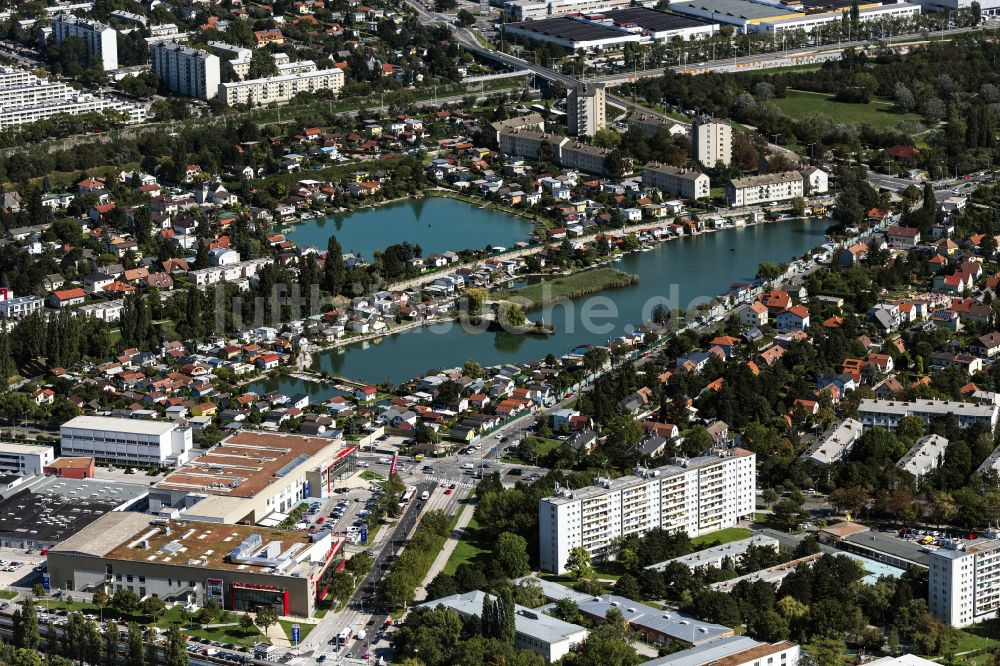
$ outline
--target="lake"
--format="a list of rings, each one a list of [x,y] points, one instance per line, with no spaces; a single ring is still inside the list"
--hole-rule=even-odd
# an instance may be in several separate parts
[[[728,230],[661,243],[649,251],[629,255],[612,266],[640,277],[638,284],[528,312],[530,320],[541,319],[556,326],[556,334],[547,337],[517,336],[504,333],[468,332],[455,322],[447,322],[366,343],[346,346],[316,354],[314,367],[336,374],[372,382],[390,381],[396,384],[423,375],[430,369],[457,367],[470,358],[485,366],[543,358],[548,352],[559,356],[582,344],[601,344],[650,318],[653,307],[661,301],[669,307],[689,307],[692,303],[724,293],[734,281],[751,280],[762,261],[786,262],[825,242],[824,232],[830,223],[827,219],[789,221]],[[587,316],[595,325],[583,325]]]
[[[302,247],[314,246],[325,251],[330,235],[336,235],[344,253],[356,253],[371,261],[374,251],[405,241],[420,245],[424,256],[449,250],[481,249],[487,246],[509,247],[516,241],[530,240],[534,224],[528,219],[493,210],[479,208],[461,201],[434,196],[404,201],[345,214],[313,219],[292,227],[285,237]]]

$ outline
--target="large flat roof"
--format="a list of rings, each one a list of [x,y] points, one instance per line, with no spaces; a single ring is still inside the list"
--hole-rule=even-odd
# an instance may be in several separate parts
[[[751,546],[770,548],[777,551],[779,547],[778,540],[766,535],[754,535],[745,539],[733,541],[647,566],[646,569],[662,571],[671,563],[677,562],[685,565],[691,569],[708,565],[714,565],[716,561],[726,557],[731,557],[734,561],[746,553]]]
[[[916,564],[925,568],[928,567],[930,556],[925,547],[913,541],[904,540],[890,534],[871,531],[866,531],[846,536],[841,543],[847,543],[858,549],[887,554],[895,558]]]
[[[54,451],[52,446],[40,445],[25,443],[10,442],[0,441],[0,452],[6,453],[25,454],[43,454]]]
[[[90,429],[95,430],[128,432],[137,434],[162,435],[178,427],[178,423],[171,421],[157,421],[114,417],[94,416],[78,416],[62,424],[62,428]]]
[[[619,25],[635,24],[647,31],[654,32],[667,31],[711,25],[708,21],[642,7],[631,7],[601,13],[602,15]]]
[[[551,645],[577,636],[586,630],[582,627],[545,614],[537,610],[515,605],[515,629],[519,633]],[[418,607],[435,608],[440,605],[453,610],[464,616],[481,616],[485,594],[477,590],[466,593],[457,594],[423,603]]]
[[[344,441],[323,437],[310,437],[298,435],[242,431],[230,436],[201,456],[192,460],[155,485],[159,489],[186,490],[224,496],[249,498],[254,496],[274,481],[285,476],[301,465],[312,462],[315,457],[329,447],[331,454],[335,448],[344,446]]]
[[[793,14],[800,13],[788,8],[782,8],[760,4],[746,0],[712,0],[710,4],[704,0],[693,0],[689,2],[671,3],[670,8],[674,11],[683,13],[687,8],[708,12],[719,17],[730,17],[748,20],[757,20],[782,17],[787,17]]]
[[[507,27],[530,33],[535,33],[569,41],[588,41],[619,38],[629,38],[631,34],[605,26],[578,20],[568,16],[562,16],[553,18],[507,24]]]
[[[169,521],[169,532],[163,526],[151,522],[132,533],[104,555],[111,559],[237,571],[265,571],[276,575],[297,573],[301,575],[302,571],[293,567],[280,572],[272,571],[272,565],[258,565],[229,561],[226,556],[248,538],[255,535],[260,537],[262,546],[272,542],[279,542],[281,552],[294,551],[298,552],[314,543],[307,532],[281,530],[245,525],[232,525],[191,521]],[[310,568],[305,561],[306,569]]]
[[[142,486],[90,479],[77,480],[51,477],[37,477],[36,481],[17,487],[0,501],[0,534],[7,534],[15,538],[51,543],[61,542],[71,537],[98,519],[131,502],[141,499],[148,490]],[[115,516],[124,516],[125,512],[115,512]]]
[[[759,642],[747,636],[730,636],[715,640],[707,644],[672,653],[643,663],[639,666],[702,666],[715,663],[716,661],[762,645]]]
[[[662,634],[678,640],[697,645],[733,634],[733,629],[720,625],[703,621],[675,610],[660,610],[618,595],[603,595],[578,604],[580,611],[593,617],[604,618],[609,610],[614,607],[619,610],[628,624]]]

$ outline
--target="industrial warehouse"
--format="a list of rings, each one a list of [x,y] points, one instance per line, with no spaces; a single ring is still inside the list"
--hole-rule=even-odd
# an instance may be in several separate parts
[[[718,25],[695,18],[639,7],[609,11],[604,13],[560,16],[553,18],[509,24],[504,27],[506,33],[552,43],[574,51],[582,49],[586,51],[617,49],[627,43],[644,44],[678,38],[686,41],[710,36],[718,29]]]

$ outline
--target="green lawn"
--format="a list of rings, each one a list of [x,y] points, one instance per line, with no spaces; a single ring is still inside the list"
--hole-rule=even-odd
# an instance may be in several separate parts
[[[781,111],[792,118],[798,119],[814,115],[826,115],[834,122],[856,124],[867,123],[877,128],[882,129],[893,127],[903,120],[921,120],[918,114],[904,114],[896,112],[890,102],[875,100],[866,104],[857,104],[834,101],[834,95],[794,90],[789,90],[784,98],[776,98],[770,101]]]
[[[744,528],[727,528],[722,530],[691,539],[692,546],[696,548],[709,545],[718,542],[723,544],[750,537],[752,533],[751,530]]]
[[[539,458],[542,458],[563,443],[557,439],[538,437],[532,437],[535,443],[534,446]],[[519,447],[515,447],[509,452],[503,455],[502,460],[504,462],[519,464],[534,464],[535,461],[525,459],[521,456]]]
[[[0,590],[0,599],[6,599],[4,600],[14,599],[19,593],[13,590],[9,590],[3,589],[5,590]]]
[[[306,639],[306,638],[316,625],[303,623],[299,622],[300,632],[299,641],[300,643]],[[286,620],[279,620],[279,623],[289,641],[292,642],[292,625],[296,623]]]
[[[255,627],[245,630],[237,624],[208,628],[200,628],[196,629],[181,627],[181,632],[190,636],[199,637],[221,642],[250,647],[264,639],[260,631]]]
[[[974,650],[1000,648],[1000,620],[990,620],[958,631],[959,637],[954,653],[959,654]]]
[[[378,473],[370,470],[366,470],[361,473],[360,477],[365,480],[372,481],[381,481],[385,480],[385,477]]]
[[[602,267],[542,281],[498,294],[498,298],[515,299],[523,299],[523,303],[529,308],[536,307],[562,299],[571,299],[581,296],[600,292],[604,290],[632,285],[637,281],[636,277],[611,268]]]
[[[238,619],[237,615],[226,611],[221,622],[232,623],[206,629],[196,624],[187,624],[184,610],[179,606],[172,606],[155,622],[156,626],[164,629],[176,624],[183,634],[239,645],[251,646],[265,639],[256,627],[246,631],[232,621]],[[91,614],[98,618],[102,617],[100,608],[94,604],[77,601],[69,602],[65,600],[52,599],[46,600],[37,600],[37,607],[41,609],[76,611],[86,614]],[[119,620],[134,621],[142,625],[149,625],[150,617],[139,614],[128,616],[111,607],[104,607],[103,620]]]
[[[453,574],[459,565],[473,560],[477,558],[482,554],[489,551],[479,543],[478,524],[474,517],[466,527],[462,536],[448,560],[443,570],[445,573]]]

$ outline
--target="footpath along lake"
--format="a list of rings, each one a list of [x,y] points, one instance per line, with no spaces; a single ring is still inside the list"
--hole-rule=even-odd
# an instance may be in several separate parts
[[[688,307],[694,300],[723,294],[732,282],[752,279],[761,261],[786,262],[825,242],[824,232],[831,222],[825,219],[789,221],[728,230],[661,243],[649,251],[630,255],[611,266],[639,277],[638,284],[575,300],[570,305],[556,304],[529,312],[529,318],[555,324],[556,334],[547,337],[521,336],[488,332],[468,332],[455,322],[447,322],[368,342],[315,353],[314,369],[371,382],[390,381],[397,384],[424,374],[428,369],[454,367],[471,358],[484,366],[509,362],[523,362],[552,353],[559,356],[582,344],[600,344],[640,323],[649,317],[656,297],[670,299],[669,307]],[[596,298],[617,308],[617,316],[593,319],[604,328],[588,331],[583,325],[584,305],[590,303],[595,313],[607,312],[606,307],[593,305]],[[457,247],[450,232],[438,240],[439,246]],[[299,380],[285,379],[283,388],[289,388]],[[304,385],[298,392],[310,393]]]
[[[408,200],[345,214],[313,219],[292,227],[285,237],[302,247],[314,246],[325,251],[330,235],[336,235],[345,254],[355,252],[371,262],[374,251],[405,241],[420,245],[424,256],[449,250],[482,249],[488,245],[510,248],[513,242],[531,240],[533,223],[528,219],[493,210],[479,208],[461,201],[431,196],[420,199]]]

